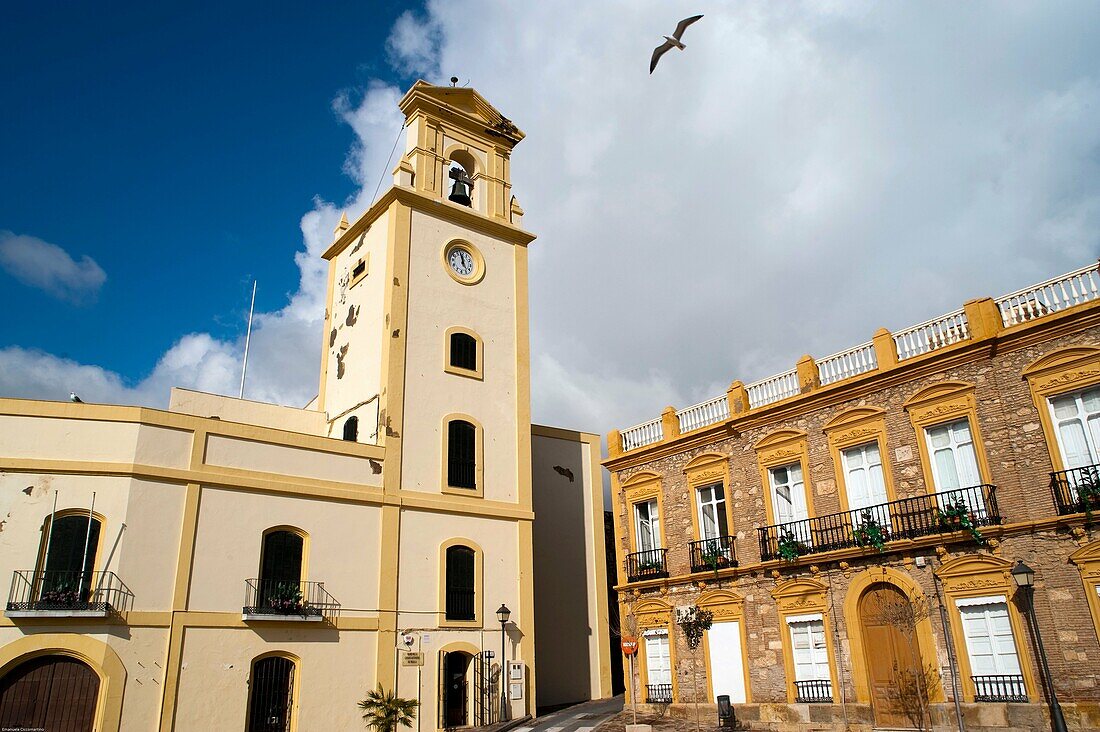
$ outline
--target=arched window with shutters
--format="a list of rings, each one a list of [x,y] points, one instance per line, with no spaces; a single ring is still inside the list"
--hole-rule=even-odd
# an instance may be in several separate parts
[[[294,729],[297,660],[289,655],[277,653],[259,657],[253,661],[249,682],[249,692],[247,732],[290,732]]]
[[[79,604],[88,601],[94,577],[103,521],[102,517],[84,510],[74,510],[66,512],[58,512],[53,518],[47,517],[43,527],[38,567],[35,576],[35,593],[38,600],[56,602],[61,605]]]
[[[480,424],[467,415],[450,415],[443,420],[443,491],[449,493],[481,496],[483,468],[482,459],[482,430]]]
[[[444,625],[473,626],[480,627],[481,609],[482,555],[480,547],[472,541],[456,538],[446,542],[441,546],[440,555],[441,578],[440,587],[440,598]]]
[[[292,527],[274,527],[264,532],[262,544],[259,579],[257,584],[258,607],[260,612],[272,611],[287,607],[294,607],[303,603],[302,586],[304,575],[307,534]]]
[[[452,327],[445,332],[445,371],[456,375],[479,379],[483,379],[483,344],[481,338],[472,330],[460,327]]]

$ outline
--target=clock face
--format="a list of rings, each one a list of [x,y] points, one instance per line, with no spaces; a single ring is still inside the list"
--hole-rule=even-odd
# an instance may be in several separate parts
[[[470,252],[463,248],[457,247],[452,249],[448,256],[448,262],[453,271],[459,276],[464,278],[469,277],[474,273],[475,267],[474,259]]]

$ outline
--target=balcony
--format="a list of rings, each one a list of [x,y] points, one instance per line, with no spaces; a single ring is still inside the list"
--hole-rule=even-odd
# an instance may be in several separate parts
[[[646,686],[646,703],[672,703],[673,699],[672,684],[650,684]]]
[[[996,501],[996,486],[984,484],[978,486],[913,497],[876,505],[863,509],[820,516],[758,529],[762,561],[777,559],[793,561],[800,556],[856,547],[870,548],[886,542],[965,530],[964,516],[974,527],[999,525],[1001,521]]]
[[[795,681],[796,696],[795,703],[833,703],[831,685],[831,681],[827,679],[815,679],[813,680]]]
[[[246,583],[246,595],[242,618],[247,621],[307,621],[320,622],[323,618],[337,616],[341,606],[324,588],[324,582],[304,582],[258,579],[248,579]]]
[[[100,618],[115,614],[128,608],[132,594],[113,571],[47,571],[21,570],[14,573],[4,616],[11,618],[52,617],[77,617]]]
[[[668,577],[666,558],[667,550],[663,548],[655,549],[632,553],[627,555],[627,576],[629,582],[634,582]]]
[[[711,571],[717,572],[718,570],[738,566],[734,549],[734,536],[721,536],[690,542],[689,547],[691,569],[692,573]]]
[[[1100,464],[1085,466],[1051,473],[1051,489],[1059,515],[1065,515],[1100,511]]]
[[[971,677],[975,688],[975,702],[1008,702],[1025,703],[1029,701],[1022,675],[982,675]]]

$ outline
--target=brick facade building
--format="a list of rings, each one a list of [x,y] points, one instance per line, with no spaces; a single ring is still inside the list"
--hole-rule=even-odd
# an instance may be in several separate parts
[[[1042,638],[1056,692],[1070,729],[1100,728],[1100,695],[1095,672],[1100,659],[1100,532],[1090,523],[1100,504],[1095,473],[1100,456],[1100,278],[1095,265],[1010,296],[969,301],[961,310],[895,334],[880,330],[871,342],[817,361],[805,356],[792,371],[747,386],[735,381],[724,397],[677,411],[668,407],[659,419],[609,436],[622,628],[640,639],[636,677],[626,692],[647,703],[713,702],[718,694],[730,694],[739,718],[755,727],[798,730],[933,727],[976,730],[1048,728],[1050,709],[1037,643]],[[715,622],[694,654],[675,619],[692,604],[712,611]],[[1020,560],[1036,571],[1032,605],[1010,573]]]

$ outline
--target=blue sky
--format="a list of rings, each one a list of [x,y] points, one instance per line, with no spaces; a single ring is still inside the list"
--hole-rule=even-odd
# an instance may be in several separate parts
[[[182,333],[204,331],[228,339],[242,331],[252,276],[260,280],[257,309],[274,310],[285,305],[299,278],[292,254],[301,247],[300,217],[313,206],[313,196],[343,201],[356,187],[341,169],[355,135],[332,111],[332,100],[343,90],[354,90],[375,77],[399,77],[385,62],[385,39],[405,3],[373,1],[341,3],[219,3],[219,7],[182,3],[14,3],[5,7],[0,55],[0,95],[7,111],[0,120],[0,229],[36,237],[66,249],[74,258],[89,255],[108,275],[96,298],[78,306],[20,282],[0,270],[0,346],[18,345],[105,367],[133,380],[143,376]]]
[[[401,122],[395,103],[416,77],[444,85],[453,74],[476,89],[528,134],[512,155],[512,183],[536,240],[530,248],[533,417],[541,422],[605,433],[723,393],[733,379],[749,382],[791,369],[804,353],[819,357],[867,341],[880,326],[896,330],[954,310],[973,297],[998,296],[1096,261],[1100,246],[1100,8],[1096,0],[927,0],[917,3],[840,0],[602,0],[579,9],[575,0],[427,0],[417,7],[381,2],[279,9],[280,4],[207,9],[25,7],[5,10],[0,35],[0,262],[0,395],[63,400],[72,388],[90,401],[166,405],[171,385],[237,394],[250,277],[261,280],[246,394],[252,398],[303,406],[316,392],[326,277],[319,258],[343,209],[353,221],[368,206]],[[681,17],[705,14],[650,76],[649,55]]]

